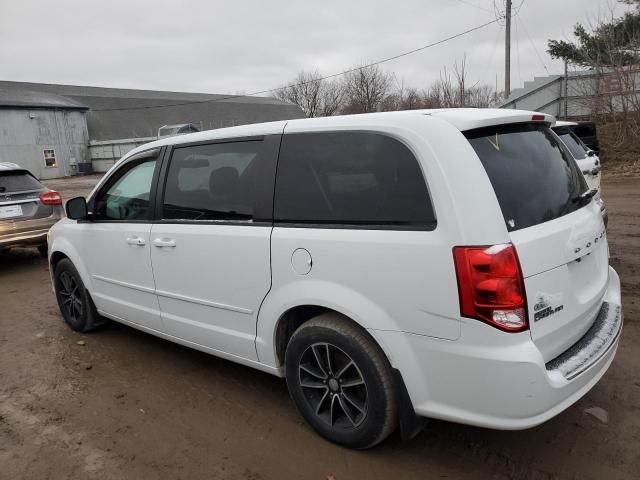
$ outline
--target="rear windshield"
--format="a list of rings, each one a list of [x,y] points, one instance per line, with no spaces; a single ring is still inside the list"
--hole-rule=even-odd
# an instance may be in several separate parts
[[[577,160],[583,159],[587,157],[587,148],[582,142],[571,130],[567,129],[559,129],[554,131],[561,139],[573,157]]]
[[[465,132],[467,138],[479,157],[489,177],[501,207],[508,230],[513,231],[544,223],[572,212],[585,205],[578,198],[587,191],[587,185],[575,162],[561,145],[558,139],[547,126],[539,124],[517,124],[489,127]]]
[[[596,137],[597,135],[596,125],[590,122],[586,122],[584,123],[580,123],[573,127],[573,131],[577,136],[582,137]]]
[[[7,171],[5,172],[0,172],[0,193],[8,193],[42,189],[43,187],[41,183],[28,173],[21,171]]]

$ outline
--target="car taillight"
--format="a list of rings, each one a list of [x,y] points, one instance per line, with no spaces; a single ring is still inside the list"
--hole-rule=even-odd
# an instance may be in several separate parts
[[[44,193],[39,196],[40,202],[46,205],[62,205],[62,196],[57,192],[52,190]]]
[[[527,308],[523,277],[514,246],[510,244],[504,244],[486,247],[454,247],[453,252],[459,292],[461,316],[478,319],[498,328],[510,332],[518,332],[528,329]]]

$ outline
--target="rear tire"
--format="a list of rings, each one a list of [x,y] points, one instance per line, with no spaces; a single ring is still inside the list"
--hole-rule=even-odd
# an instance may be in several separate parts
[[[95,329],[105,322],[100,318],[94,305],[84,285],[80,276],[72,262],[66,258],[59,261],[55,267],[54,274],[54,284],[57,301],[64,320],[67,325],[75,331],[86,333]]]
[[[288,344],[285,355],[286,379],[290,394],[307,423],[322,436],[335,443],[358,449],[370,448],[382,441],[393,432],[397,425],[397,406],[391,367],[384,353],[367,333],[347,318],[335,313],[325,313],[303,324],[293,335]]]

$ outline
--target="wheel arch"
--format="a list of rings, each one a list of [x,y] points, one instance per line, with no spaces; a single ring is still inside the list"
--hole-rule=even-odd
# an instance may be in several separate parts
[[[50,248],[49,265],[52,279],[55,267],[59,261],[65,258],[69,259],[71,261],[78,272],[85,287],[90,294],[93,291],[91,277],[85,266],[85,265],[76,249],[67,241],[61,238],[56,238]]]
[[[323,313],[333,312],[344,317],[365,331],[378,328],[389,330],[394,329],[395,323],[379,306],[355,291],[327,282],[308,282],[314,284],[290,284],[277,292],[271,292],[260,309],[257,324],[256,349],[260,362],[279,369],[282,367],[286,346],[293,332],[307,321]],[[385,354],[390,363],[394,364],[387,349],[374,338],[374,340]],[[310,292],[322,292],[322,297],[305,295]]]

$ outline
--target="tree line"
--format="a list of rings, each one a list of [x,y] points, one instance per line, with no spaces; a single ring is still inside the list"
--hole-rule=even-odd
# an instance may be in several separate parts
[[[477,82],[471,85],[468,79],[466,56],[460,62],[456,62],[452,69],[444,68],[440,73],[440,78],[424,89],[408,87],[392,72],[386,71],[378,65],[356,66],[339,78],[326,78],[317,70],[299,72],[288,84],[275,92],[274,96],[279,99],[299,106],[307,117],[317,117],[348,114],[367,113],[380,111],[408,110],[425,108],[486,107],[496,104],[499,94],[491,86]]]

